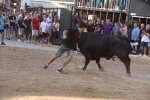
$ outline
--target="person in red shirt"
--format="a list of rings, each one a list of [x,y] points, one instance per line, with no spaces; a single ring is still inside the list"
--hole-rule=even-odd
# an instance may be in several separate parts
[[[32,31],[32,39],[33,41],[31,42],[35,42],[36,40],[36,38],[39,34],[39,30],[40,22],[38,18],[39,15],[37,13],[34,18],[33,18],[31,23]]]

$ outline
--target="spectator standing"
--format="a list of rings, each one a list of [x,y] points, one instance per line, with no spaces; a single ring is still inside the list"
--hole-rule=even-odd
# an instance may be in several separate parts
[[[34,18],[33,18],[31,23],[32,31],[32,42],[35,43],[36,42],[36,38],[39,34],[39,29],[40,23],[38,17],[40,15],[36,14]]]
[[[131,37],[131,46],[136,48],[134,49],[137,50],[137,48],[139,40],[140,30],[138,26],[137,28],[137,23],[134,23],[134,29],[132,30]],[[137,52],[133,51],[134,54]]]
[[[112,35],[113,26],[110,24],[110,20],[108,19],[107,19],[105,24],[103,24],[102,28],[102,32],[100,33],[107,35]]]
[[[5,19],[2,15],[2,12],[0,10],[0,32],[2,35],[2,40],[1,45],[6,45],[4,42],[4,29]]]
[[[143,31],[144,29],[145,31],[145,26],[142,22],[140,30],[139,43],[140,44],[141,44],[141,40],[142,36],[141,35]],[[138,49],[140,49],[141,45],[138,45]]]
[[[88,20],[86,19],[84,19],[84,23],[87,25],[88,25]],[[88,32],[87,29],[87,27],[86,27],[84,31],[84,32]]]
[[[53,17],[52,18],[53,14],[51,13],[50,13],[46,21],[48,25],[48,32],[51,38],[52,33],[52,29]],[[48,45],[51,45],[50,39],[48,42]]]
[[[79,27],[80,19],[77,19],[77,23],[75,25],[75,29],[78,29]]]
[[[122,22],[121,25],[120,32],[121,36],[125,36],[128,37],[128,36],[125,29],[126,23],[127,22]]]
[[[101,26],[101,21],[98,17],[97,22],[98,23],[96,23],[94,32],[101,33],[102,25]]]
[[[56,34],[55,43],[58,43],[59,32],[60,24],[60,20],[57,20],[57,21],[55,25]]]
[[[25,29],[24,29],[24,32],[25,34],[24,34],[24,38],[26,43],[26,40],[27,40],[28,43],[30,42],[31,34],[32,32],[31,32],[31,20],[29,15],[27,15],[27,18],[24,20],[24,24],[25,24]],[[26,39],[27,38],[27,39]]]
[[[144,49],[144,53],[143,57],[148,57],[146,55],[147,47],[148,49],[148,44],[150,40],[149,37],[150,39],[150,34],[149,25],[147,25],[146,28],[146,30],[143,30],[141,36],[142,37],[141,42],[141,49]],[[141,54],[138,56],[143,56]]]
[[[52,39],[55,44],[56,35],[56,31],[55,26],[57,22],[57,19],[55,17],[52,25]]]
[[[22,36],[24,35],[24,30],[25,26],[23,16],[21,14],[18,21],[18,42],[22,42],[21,37]]]
[[[48,25],[46,21],[46,19],[45,17],[43,21],[40,25],[40,35],[41,35],[45,38],[46,38],[47,41],[50,41],[50,35],[48,33]],[[41,41],[40,45],[42,48],[43,44],[42,46],[42,41]]]
[[[94,25],[93,25],[91,20],[88,21],[87,30],[89,32],[94,32]]]
[[[9,31],[10,27],[9,16],[7,14],[6,19],[5,27],[6,33],[6,40],[8,35],[10,31],[10,29]]]
[[[17,33],[16,20],[15,12],[14,14],[13,11],[10,17],[9,15],[10,27],[10,33],[8,34],[8,38],[10,41],[10,34],[12,34],[12,37],[14,32]]]
[[[119,30],[120,32],[120,28],[118,24],[119,23],[114,23],[113,32],[114,35],[122,35],[118,33],[120,33]]]

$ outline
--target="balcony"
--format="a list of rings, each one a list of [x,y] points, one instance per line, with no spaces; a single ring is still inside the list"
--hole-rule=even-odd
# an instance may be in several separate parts
[[[127,9],[128,5],[128,2],[126,0],[122,0],[122,2],[120,2],[120,0],[117,2],[115,1],[117,0],[112,0],[115,2],[108,2],[111,0],[107,0],[107,2],[105,3],[101,1],[103,0],[90,0],[91,2],[88,1],[88,2],[85,0],[83,1],[85,2],[80,2],[83,0],[77,0],[76,5],[77,3],[77,9],[90,9],[101,10],[108,11],[106,10],[111,11],[121,11],[126,12],[128,8]]]
[[[32,2],[44,2],[57,3],[61,3],[70,4],[74,4],[74,1],[76,0],[32,0]]]

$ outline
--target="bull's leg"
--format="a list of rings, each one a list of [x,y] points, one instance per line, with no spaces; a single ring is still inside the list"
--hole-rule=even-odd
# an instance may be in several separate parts
[[[100,58],[97,58],[96,61],[97,64],[99,69],[102,71],[104,71],[103,67],[100,65]]]
[[[127,61],[125,63],[126,68],[127,72],[128,75],[131,76],[130,68],[130,64],[131,60],[128,55],[127,57]]]
[[[125,64],[126,70],[128,75],[131,76],[130,67],[130,61],[131,61],[129,57],[129,56],[125,57],[117,57]]]
[[[84,67],[81,69],[86,70],[87,66],[89,63],[91,59],[90,53],[89,55],[88,53],[85,57],[85,61],[86,59]]]

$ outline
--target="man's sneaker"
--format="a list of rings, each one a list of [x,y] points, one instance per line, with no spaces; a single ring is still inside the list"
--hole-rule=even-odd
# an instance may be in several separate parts
[[[145,54],[141,57],[147,57]]]
[[[52,45],[49,41],[48,44],[48,46],[51,46]]]
[[[40,43],[40,47],[43,47],[43,45],[44,44]]]
[[[18,42],[22,42],[19,38],[18,41]]]
[[[62,68],[58,68],[57,71],[59,73],[63,72],[63,69]]]
[[[1,42],[1,45],[7,45],[3,42]]]
[[[30,43],[29,39],[27,42],[28,43]]]
[[[142,54],[139,54],[139,57],[142,57]]]
[[[49,67],[45,65],[44,64],[43,69],[47,69]]]

